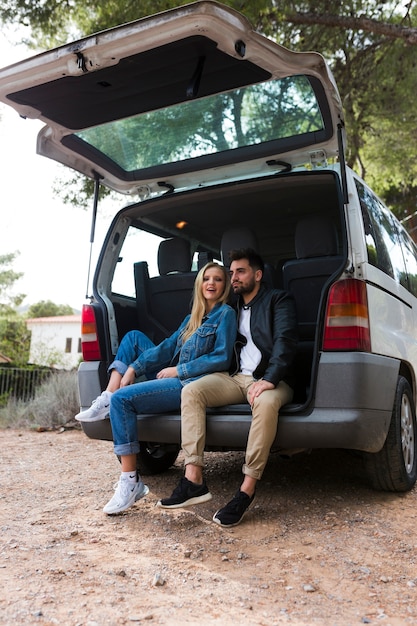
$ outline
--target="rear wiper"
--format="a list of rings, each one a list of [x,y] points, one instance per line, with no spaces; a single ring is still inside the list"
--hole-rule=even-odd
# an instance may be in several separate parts
[[[200,84],[204,66],[206,58],[205,56],[201,56],[198,60],[196,68],[192,77],[186,89],[186,97],[189,99],[195,98],[197,96]]]

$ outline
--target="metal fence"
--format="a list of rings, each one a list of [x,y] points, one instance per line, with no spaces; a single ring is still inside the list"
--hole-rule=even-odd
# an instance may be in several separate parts
[[[10,398],[25,401],[29,400],[33,398],[37,387],[45,381],[52,373],[50,369],[46,368],[30,368],[0,367],[0,401],[4,403]]]

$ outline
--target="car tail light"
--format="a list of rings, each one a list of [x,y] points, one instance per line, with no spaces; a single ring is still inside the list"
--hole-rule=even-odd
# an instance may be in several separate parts
[[[340,350],[371,351],[367,295],[365,282],[355,279],[337,281],[330,289],[327,306],[323,344],[323,351]]]
[[[101,353],[98,338],[96,320],[93,305],[83,305],[81,319],[81,337],[82,355],[84,361],[92,361],[101,360]]]

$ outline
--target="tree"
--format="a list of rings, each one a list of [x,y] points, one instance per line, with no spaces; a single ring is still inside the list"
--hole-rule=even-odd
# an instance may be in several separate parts
[[[25,297],[23,294],[13,294],[13,288],[16,281],[18,281],[22,274],[13,270],[11,266],[17,256],[18,252],[0,255],[0,352],[12,359],[14,364],[22,364],[27,363],[29,353],[30,335],[27,330],[23,317],[17,311],[17,307],[21,304]]]
[[[415,47],[417,42],[416,11],[412,3],[388,2],[380,4],[370,0],[361,1],[351,0],[341,3],[323,0],[313,3],[295,3],[284,0],[275,8],[265,12],[261,27],[268,34],[279,33],[279,42],[299,50],[315,49],[320,51],[330,63],[343,100],[348,141],[347,162],[389,203],[400,219],[416,210],[417,154],[415,135],[417,124],[417,108],[414,96],[416,90]]]
[[[22,366],[27,364],[29,358],[30,342],[30,333],[22,316],[16,313],[14,316],[10,315],[8,316],[0,317],[0,352],[10,358],[14,366]]]
[[[396,200],[398,217],[402,217],[416,210],[415,201],[417,182],[417,144],[415,135],[417,126],[417,105],[414,98],[417,80],[415,47],[417,42],[417,11],[412,0],[406,4],[395,0],[379,3],[373,0],[318,0],[314,3],[303,0],[253,0],[249,3],[243,3],[239,0],[226,0],[224,3],[244,13],[256,29],[289,48],[300,51],[319,50],[330,63],[344,103],[348,143],[347,162],[361,174],[383,198]],[[31,0],[0,0],[0,22],[25,24],[31,27],[31,44],[47,48],[70,40],[79,35],[92,33],[183,4],[183,0],[143,0],[139,3],[128,3],[116,0],[99,3],[92,0],[75,0],[69,4],[66,0]],[[90,183],[82,186],[82,192],[88,196],[92,187]]]
[[[43,300],[30,306],[27,312],[27,317],[30,318],[51,317],[65,315],[72,315],[74,311],[70,305],[60,305],[56,304],[49,300]]]
[[[23,294],[13,294],[13,289],[15,282],[21,278],[23,274],[15,271],[10,267],[19,253],[16,252],[3,255],[0,255],[0,316],[10,315],[15,313],[17,307],[21,304],[25,297]]]

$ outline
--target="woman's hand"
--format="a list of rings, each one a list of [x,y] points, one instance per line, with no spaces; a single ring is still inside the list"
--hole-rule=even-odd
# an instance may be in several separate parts
[[[120,382],[120,387],[124,387],[130,385],[134,383],[136,378],[135,371],[132,367],[129,366],[127,370],[123,376]]]
[[[156,376],[157,379],[168,378],[173,378],[178,377],[177,367],[167,367],[158,372]]]
[[[260,396],[263,391],[268,390],[274,389],[273,383],[260,379],[252,384],[249,390],[247,395],[249,404],[252,406],[254,401],[256,397]]]

